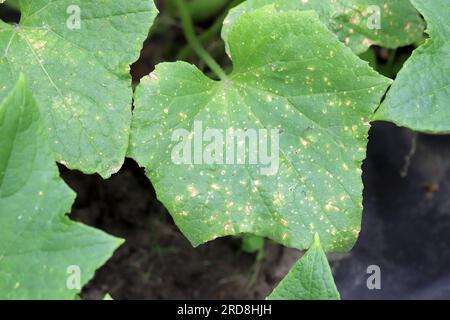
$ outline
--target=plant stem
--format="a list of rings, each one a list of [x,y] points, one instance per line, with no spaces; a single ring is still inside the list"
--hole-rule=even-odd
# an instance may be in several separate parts
[[[202,44],[206,43],[210,38],[219,32],[222,24],[223,20],[218,19],[213,25],[204,32],[199,35],[198,38],[199,42]],[[188,44],[181,49],[177,57],[180,60],[185,60],[189,57],[190,57],[193,52],[191,46]]]
[[[253,287],[256,282],[260,272],[263,258],[264,258],[264,245],[258,252],[256,256],[255,262],[253,266],[253,271],[251,276],[245,288],[246,288],[246,291],[248,291]]]
[[[191,17],[187,6],[184,0],[176,0],[177,5],[181,19],[183,30],[186,38],[189,44],[197,54],[216,75],[222,80],[226,80],[227,76],[220,66],[209,54],[202,46],[195,33],[193,22]]]
[[[215,20],[212,26],[198,36],[198,39],[202,45],[209,40],[213,36],[220,33],[224,21],[230,9],[236,6],[245,0],[234,0],[227,6],[223,14],[219,18]],[[181,49],[177,57],[180,60],[186,60],[192,53],[192,48],[188,45]]]

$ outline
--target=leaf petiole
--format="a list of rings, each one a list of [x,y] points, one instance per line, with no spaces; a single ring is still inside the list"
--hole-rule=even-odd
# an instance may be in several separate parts
[[[235,7],[245,0],[234,0],[227,6],[223,14],[219,18],[215,20],[211,27],[210,27],[205,31],[198,36],[198,39],[201,44],[203,44],[208,41],[214,36],[220,33],[222,27],[225,19],[229,12],[229,10]],[[178,60],[186,60],[192,53],[192,49],[188,44],[182,48],[177,56]]]
[[[195,33],[193,22],[191,17],[187,6],[184,0],[175,0],[181,18],[182,26],[185,36],[189,44],[196,53],[221,80],[227,80],[227,75],[220,66],[209,54],[202,46]]]

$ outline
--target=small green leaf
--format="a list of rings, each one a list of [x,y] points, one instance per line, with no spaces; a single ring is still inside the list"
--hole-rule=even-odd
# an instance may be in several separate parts
[[[343,0],[335,1],[307,0],[248,0],[231,10],[225,22],[222,32],[222,36],[225,41],[237,18],[242,14],[273,3],[278,10],[315,10],[318,14],[321,21],[357,54],[363,53],[373,44],[390,48],[395,48],[411,44],[421,38],[423,33],[423,23],[417,12],[408,0]]]
[[[428,23],[427,33],[431,36],[424,44],[414,51],[412,56],[404,65],[387,95],[386,99],[375,115],[374,119],[394,122],[395,124],[419,131],[434,133],[450,133],[450,39],[450,26],[448,22],[450,14],[450,0],[421,1],[413,0],[412,2],[423,15]]]
[[[235,71],[224,81],[212,81],[195,67],[183,62],[159,64],[150,76],[143,79],[136,93],[129,155],[144,167],[156,190],[159,198],[168,209],[177,224],[194,246],[221,236],[249,233],[268,238],[288,246],[304,249],[308,248],[315,233],[319,232],[326,251],[347,251],[352,247],[359,233],[362,207],[361,163],[365,156],[370,118],[391,81],[376,73],[364,62],[357,57],[326,28],[312,11],[277,12],[273,7],[265,7],[240,17],[228,38]],[[279,145],[279,155],[274,156],[272,175],[266,174],[267,164],[239,164],[235,161],[228,165],[223,155],[211,164],[193,159],[190,165],[176,164],[172,159],[172,151],[181,144],[171,138],[177,129],[191,132],[202,123],[203,129],[214,128],[224,133],[230,128],[251,134],[265,129],[272,146]],[[270,138],[273,132],[279,132],[279,144]],[[192,147],[192,139],[186,138],[182,143]],[[199,145],[205,147],[211,143],[200,141]]]
[[[265,239],[261,237],[250,234],[246,234],[242,236],[242,239],[241,250],[247,253],[256,253],[261,252],[264,248]]]
[[[105,301],[114,300],[110,294],[109,293],[105,294],[105,295],[103,299]]]
[[[63,214],[69,211],[75,197],[74,192],[60,179],[44,126],[40,118],[39,111],[24,79],[20,78],[15,88],[0,105],[0,288],[0,299],[74,299],[79,290],[67,283],[77,286],[77,278],[70,279],[71,272],[80,273],[79,285],[84,285],[94,274],[95,270],[105,262],[122,241],[91,228],[71,221]]]
[[[336,286],[325,254],[320,243],[319,236],[316,234],[312,245],[302,258],[298,261],[286,276],[277,286],[271,294],[267,298],[267,300],[339,300],[340,296]]]
[[[21,20],[19,25],[10,25],[0,20],[0,100],[7,95],[21,73],[27,75],[32,90],[39,105],[56,159],[70,168],[81,170],[86,173],[98,172],[104,177],[108,177],[120,169],[128,146],[132,95],[129,65],[138,58],[140,50],[157,11],[152,0],[105,0],[101,1],[79,0],[21,0]]]

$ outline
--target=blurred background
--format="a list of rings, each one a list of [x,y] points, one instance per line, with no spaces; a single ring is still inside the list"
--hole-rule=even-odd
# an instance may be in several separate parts
[[[168,213],[156,198],[152,185],[135,162],[127,159],[121,171],[108,180],[102,180],[98,175],[89,176],[60,167],[62,177],[77,192],[78,196],[71,214],[72,218],[125,239],[126,243],[117,251],[111,260],[98,271],[95,277],[83,290],[82,299],[102,299],[107,292],[115,299],[261,299],[266,297],[303,253],[299,251],[283,247],[269,241],[249,236],[221,238],[194,249],[179,231]],[[365,188],[362,232],[354,250],[350,253],[328,255],[338,289],[343,299],[450,299],[450,136],[435,136],[417,133],[385,123],[374,123],[370,133],[368,156],[362,169]],[[186,44],[176,10],[171,0],[156,0],[160,13],[145,43],[139,60],[130,67],[134,83],[152,71],[156,64],[165,61],[185,60],[195,64],[211,77],[205,66]],[[198,34],[208,52],[227,70],[231,70],[231,63],[225,53],[224,44],[220,37],[221,25],[228,10],[243,0],[192,0],[191,9]],[[391,50],[374,46],[361,57],[383,74],[393,79],[417,45]],[[367,269],[372,264],[381,268],[381,290],[367,289]],[[7,0],[10,6],[0,5],[0,18],[10,23],[19,22],[20,14],[15,7],[15,1]]]

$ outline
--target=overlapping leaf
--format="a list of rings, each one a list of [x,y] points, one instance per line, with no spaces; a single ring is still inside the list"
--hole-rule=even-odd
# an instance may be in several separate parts
[[[428,23],[427,33],[431,36],[422,46],[415,50],[412,56],[405,64],[387,95],[386,99],[376,114],[375,119],[380,120],[392,121],[398,125],[420,131],[436,133],[450,133],[450,26],[448,21],[450,14],[450,0],[423,1],[413,0],[411,1],[423,15]]]
[[[21,72],[27,75],[30,80],[30,85],[39,104],[45,125],[49,132],[50,140],[56,159],[70,168],[79,169],[87,173],[97,172],[106,178],[118,170],[123,162],[129,139],[129,128],[131,120],[131,79],[129,73],[129,64],[136,60],[143,42],[146,37],[150,26],[157,12],[152,0],[105,0],[101,1],[79,0],[20,0],[21,20],[19,25],[11,25],[0,21],[0,99],[7,94]]]
[[[335,284],[327,259],[320,242],[319,236],[315,235],[313,243],[303,257],[295,264],[291,270],[267,298],[269,300],[339,300],[340,296]]]
[[[221,36],[226,40],[237,18],[242,14],[272,3],[280,10],[316,10],[322,22],[357,54],[364,52],[373,44],[391,48],[396,48],[413,43],[422,37],[423,29],[423,23],[417,12],[408,0],[345,0],[333,1],[311,0],[248,0],[231,10],[226,20]]]
[[[369,121],[390,81],[374,72],[366,63],[360,60],[327,29],[312,11],[298,11],[280,12],[269,6],[241,16],[227,38],[235,69],[227,79],[219,82],[209,79],[194,66],[181,62],[160,64],[152,75],[144,79],[137,89],[131,136],[130,155],[146,168],[147,174],[155,186],[159,198],[169,210],[178,226],[195,246],[220,236],[249,233],[270,238],[288,246],[304,249],[308,248],[315,233],[319,234],[325,249],[331,251],[346,251],[352,247],[360,229],[362,202],[361,162],[365,157]],[[186,165],[175,164],[172,160],[172,152],[180,142],[172,139],[172,135],[177,128],[192,132],[195,123],[224,132],[230,128],[247,132],[263,129],[279,131],[279,169],[272,175],[262,174],[263,164],[225,164],[224,156],[210,164],[200,161]],[[189,146],[196,139],[190,135],[183,143]]]
[[[80,279],[79,284],[83,285],[92,277],[96,269],[106,261],[121,241],[101,232],[69,220],[63,213],[70,211],[75,195],[60,178],[48,140],[46,130],[41,120],[37,106],[22,77],[14,90],[0,105],[0,299],[73,299],[79,290],[67,285],[71,270],[79,271]],[[73,284],[77,285],[78,281],[74,279]]]

